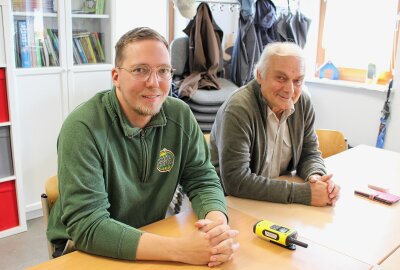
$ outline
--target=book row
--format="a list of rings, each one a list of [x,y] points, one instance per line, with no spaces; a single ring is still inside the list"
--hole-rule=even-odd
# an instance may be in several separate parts
[[[18,12],[42,12],[57,13],[58,9],[58,5],[56,0],[29,0],[31,1],[23,0],[13,0],[12,3],[13,11]],[[105,0],[81,0],[81,3],[76,7],[77,9],[72,10],[72,13],[91,14],[104,14],[105,8]]]
[[[16,66],[24,68],[55,66],[59,66],[59,47],[58,30],[56,29],[46,28],[41,31],[35,31],[33,20],[26,19],[28,20],[16,20],[16,26],[15,43]],[[102,42],[102,33],[96,32],[91,32],[84,30],[80,30],[73,33],[73,60],[75,65],[95,63],[101,63],[105,62],[105,57]]]
[[[28,68],[32,67],[55,66],[59,66],[59,51],[58,30],[48,28],[41,31],[34,31],[34,24],[33,20],[28,19],[26,20],[16,20],[16,27],[17,31],[15,36],[16,64],[17,67]]]
[[[102,63],[105,62],[105,57],[104,52],[101,41],[102,33],[96,32],[85,32],[81,31],[73,33],[73,54],[74,64]]]

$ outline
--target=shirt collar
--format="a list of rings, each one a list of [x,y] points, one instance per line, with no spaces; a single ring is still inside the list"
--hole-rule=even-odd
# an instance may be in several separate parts
[[[280,122],[277,118],[274,112],[267,106],[267,116],[268,118],[273,117],[279,122],[281,123],[287,120],[287,118],[295,112],[295,109],[294,104],[291,104],[291,105],[290,109],[286,110],[282,113],[282,118],[281,116]]]
[[[115,85],[109,93],[108,98],[108,102],[105,103],[109,112],[113,117],[111,118],[115,118],[121,127],[126,137],[132,138],[139,135],[142,130],[153,127],[164,126],[166,125],[167,121],[163,108],[164,104],[162,106],[159,113],[153,116],[148,124],[143,129],[141,128],[133,127],[126,116],[123,112],[117,97],[116,94],[116,90]]]

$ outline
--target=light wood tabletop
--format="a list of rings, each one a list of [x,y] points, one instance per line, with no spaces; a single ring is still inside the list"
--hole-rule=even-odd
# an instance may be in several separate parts
[[[238,270],[249,269],[253,270],[278,269],[313,269],[370,269],[372,266],[300,237],[300,240],[306,241],[309,245],[307,249],[299,247],[294,251],[289,250],[271,243],[260,238],[253,234],[253,225],[259,220],[229,207],[230,226],[241,231],[237,239],[241,246],[233,260],[214,269],[227,269]],[[148,270],[155,269],[159,270],[168,269],[211,269],[206,266],[195,266],[178,263],[145,261],[135,262],[118,260],[86,254],[86,253],[77,251],[30,268],[32,270],[40,270],[55,269],[59,270],[82,269],[86,270],[103,269],[144,269]],[[141,228],[144,230],[150,232],[168,236],[178,236],[195,229],[193,224],[196,220],[195,215],[191,212],[185,212]]]
[[[379,265],[376,266],[372,269],[375,270],[399,270],[400,268],[400,246],[398,249],[385,260]]]
[[[301,236],[316,243],[361,261],[373,265],[380,264],[395,250],[400,246],[400,234],[398,230],[400,223],[400,202],[390,206],[355,195],[354,190],[358,188],[366,188],[368,184],[377,184],[388,187],[393,194],[400,195],[400,154],[372,147],[361,145],[326,159],[325,163],[329,172],[334,174],[333,180],[341,186],[341,192],[340,199],[335,207],[315,207],[296,204],[280,204],[230,197],[226,197],[229,206],[257,218],[266,219],[296,229]]]

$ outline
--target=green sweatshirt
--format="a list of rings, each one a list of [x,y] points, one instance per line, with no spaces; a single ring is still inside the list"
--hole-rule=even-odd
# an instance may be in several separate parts
[[[154,116],[148,125],[142,129],[132,127],[123,113],[117,100],[115,89],[98,94],[72,112],[64,122],[58,140],[58,172],[60,196],[50,212],[47,235],[49,240],[72,239],[78,249],[94,254],[116,258],[134,260],[136,255],[137,246],[142,232],[137,228],[164,218],[178,183],[182,185],[192,203],[192,207],[199,218],[204,218],[209,211],[218,210],[226,214],[226,205],[219,179],[210,161],[210,154],[202,133],[188,106],[179,99],[168,97],[162,107],[160,113]]]

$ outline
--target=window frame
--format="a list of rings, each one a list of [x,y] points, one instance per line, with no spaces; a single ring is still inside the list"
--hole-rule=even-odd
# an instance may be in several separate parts
[[[325,59],[325,50],[322,45],[323,44],[323,40],[325,21],[327,4],[327,0],[320,0],[320,10],[319,17],[318,34],[317,41],[316,64],[317,70],[321,67],[326,63],[327,59]],[[399,20],[400,4],[400,0],[398,0],[397,7],[397,14],[396,30],[394,34],[393,41],[392,54],[390,63],[391,63],[387,70],[384,71],[385,75],[383,79],[378,79],[376,84],[387,84],[389,80],[393,77],[392,73],[394,69],[397,52],[397,48],[399,36]],[[367,75],[367,68],[363,69],[352,68],[343,66],[344,67],[338,66],[339,74],[339,80],[365,83]],[[315,76],[319,78],[318,70],[315,75]]]

